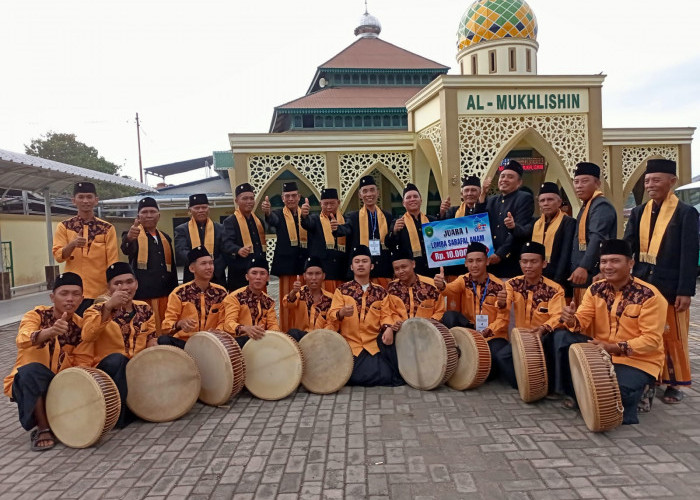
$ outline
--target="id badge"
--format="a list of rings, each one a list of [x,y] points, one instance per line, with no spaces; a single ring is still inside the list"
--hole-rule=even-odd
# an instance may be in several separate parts
[[[369,246],[370,252],[372,256],[380,256],[381,254],[381,247],[380,240],[376,239],[370,239],[369,242]]]
[[[489,322],[489,320],[488,315],[481,314],[477,314],[476,317],[476,322],[475,327],[477,331],[482,331],[488,328]]]

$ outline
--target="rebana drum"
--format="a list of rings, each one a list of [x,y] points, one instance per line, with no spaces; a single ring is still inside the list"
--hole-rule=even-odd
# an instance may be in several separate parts
[[[250,339],[244,346],[242,351],[246,366],[246,374],[245,387],[257,398],[267,400],[278,400],[287,397],[297,389],[301,381],[304,365],[303,355],[296,341],[285,333],[273,331],[266,331],[265,335],[259,340]]]
[[[116,425],[121,409],[120,396],[116,385],[106,373],[96,368],[82,367],[71,367],[60,372],[52,379],[46,398],[46,412],[49,425],[56,438],[70,448],[84,448],[94,445]]]
[[[324,329],[319,329],[308,332],[300,341],[299,346],[304,356],[304,369],[301,380],[302,385],[310,392],[318,394],[329,394],[337,391],[346,385],[352,374],[354,363],[352,351],[347,341],[337,332]]]
[[[217,406],[223,405],[242,390],[245,382],[246,367],[241,350],[237,342],[229,335],[223,332],[211,331],[201,331],[190,337],[185,346],[184,350],[194,359],[200,374],[201,384],[199,400],[208,405]]]
[[[447,381],[447,385],[452,388],[458,390],[464,390],[473,389],[484,383],[488,377],[491,369],[491,359],[490,350],[487,342],[481,334],[471,329],[459,327],[450,328],[450,333],[453,335],[459,354],[457,366],[455,371],[451,378]]]
[[[165,422],[174,420],[186,414],[196,404],[201,388],[200,375],[194,359],[182,349],[173,346],[159,345],[142,350],[127,363],[126,374],[128,387],[127,406],[139,417],[150,422]]]
[[[622,424],[624,410],[621,399],[618,382],[610,356],[606,351],[597,345],[585,343],[576,343],[569,348],[569,359],[572,379],[577,400],[584,421],[589,430],[596,432],[611,430]]]
[[[458,357],[455,340],[448,328],[433,319],[411,318],[403,322],[395,340],[400,374],[411,387],[422,390],[431,390],[444,383],[451,378],[457,367]]]
[[[539,337],[526,332],[521,333],[517,328],[513,328],[510,337],[512,347],[513,361],[519,393],[523,401],[529,403],[534,402],[545,397],[548,392],[548,375],[544,353],[541,341]]]

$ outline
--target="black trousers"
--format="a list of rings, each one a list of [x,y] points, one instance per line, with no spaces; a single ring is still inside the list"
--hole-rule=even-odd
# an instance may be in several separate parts
[[[105,372],[114,382],[120,394],[121,408],[119,418],[115,426],[117,428],[123,428],[135,420],[135,416],[129,409],[126,404],[128,392],[126,373],[126,367],[129,360],[126,356],[120,353],[113,353],[103,358],[98,364],[96,368]]]
[[[359,355],[354,358],[354,365],[352,374],[347,385],[363,386],[367,387],[378,386],[395,386],[406,385],[400,374],[398,366],[398,359],[395,346],[394,344],[388,346],[383,343],[380,332],[377,338],[377,343],[380,351],[374,355],[363,349]]]
[[[95,300],[96,299],[93,299],[85,298],[78,307],[75,312],[75,313],[81,317],[82,317],[85,310],[94,304]]]
[[[473,323],[467,319],[465,315],[460,312],[456,311],[446,311],[441,319],[441,323],[448,328],[459,327],[474,329],[475,327]]]
[[[166,335],[162,335],[157,338],[158,345],[168,345],[178,347],[184,349],[186,342],[187,341],[171,336]]]
[[[565,394],[574,398],[574,390],[570,371],[569,354],[569,347],[574,344],[587,342],[591,339],[587,336],[576,332],[571,332],[565,329],[558,329],[543,337],[542,341],[544,350],[548,373],[549,393]]]
[[[287,335],[288,335],[298,342],[305,336],[308,332],[298,329],[293,329],[288,330]],[[234,337],[234,338],[241,348],[251,339],[247,335],[238,336]],[[183,346],[184,348],[184,341]]]
[[[16,402],[18,406],[19,420],[22,426],[26,430],[30,430],[37,426],[34,410],[38,399],[46,396],[49,386],[55,375],[49,368],[42,364],[37,362],[33,362],[19,367],[12,384],[12,400]]]
[[[624,408],[623,419],[623,425],[638,424],[639,422],[637,409],[643,395],[649,386],[655,384],[656,380],[653,376],[639,369],[618,363],[614,365],[620,391],[622,404]]]

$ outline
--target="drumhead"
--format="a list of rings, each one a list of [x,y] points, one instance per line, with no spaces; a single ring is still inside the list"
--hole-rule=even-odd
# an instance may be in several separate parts
[[[98,442],[101,437],[114,427],[119,416],[121,405],[119,394],[116,386],[109,376],[97,368],[71,367],[60,372],[52,379],[46,398],[46,413],[50,427],[56,438],[67,446],[74,448],[86,448]]]
[[[304,357],[304,368],[301,380],[302,385],[310,392],[318,394],[328,394],[338,391],[347,383],[351,376],[354,364],[352,351],[347,341],[337,332],[324,329],[319,329],[308,332],[300,341],[299,345]]]
[[[450,333],[452,334],[459,349],[460,354],[455,372],[447,382],[448,387],[458,390],[464,390],[476,388],[486,380],[491,370],[491,359],[489,347],[487,342],[482,335],[475,331],[470,329],[459,327],[450,328]]]
[[[529,403],[544,398],[548,392],[548,377],[543,348],[539,337],[526,333],[521,333],[517,328],[513,328],[510,335],[512,347],[513,361],[519,393],[523,401]]]
[[[246,366],[246,374],[245,387],[256,397],[267,400],[278,400],[286,397],[294,392],[300,384],[303,371],[303,359],[302,354],[295,340],[283,333],[274,331],[266,331],[264,337],[258,340],[250,339],[244,346],[242,351]]]
[[[396,349],[400,374],[409,385],[420,390],[431,390],[444,382],[448,368],[448,350],[443,334],[434,323],[429,320],[421,318],[410,318],[403,323],[395,339]],[[446,327],[445,331],[450,335]]]
[[[153,422],[163,422],[175,420],[188,412],[196,403],[201,387],[200,375],[194,359],[182,349],[173,346],[159,345],[145,349],[137,354],[127,363],[126,372],[128,388],[127,405],[136,415],[145,420]]]

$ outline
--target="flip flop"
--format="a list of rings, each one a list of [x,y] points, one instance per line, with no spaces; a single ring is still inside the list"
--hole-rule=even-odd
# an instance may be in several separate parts
[[[35,429],[30,433],[31,447],[31,451],[44,451],[52,449],[56,445],[56,440],[51,430],[47,428],[48,429]],[[52,445],[40,446],[37,444],[42,441],[52,441]],[[51,438],[42,438],[39,436],[49,434]]]
[[[637,410],[640,413],[649,413],[651,410],[655,395],[656,391],[656,386],[654,385],[650,386],[646,385],[642,397],[638,405]]]
[[[662,397],[662,401],[666,404],[677,404],[681,402],[685,397],[685,393],[678,389],[668,386],[665,391]]]
[[[566,409],[571,410],[576,410],[578,409],[578,405],[575,399],[567,396],[563,400],[561,406]]]

